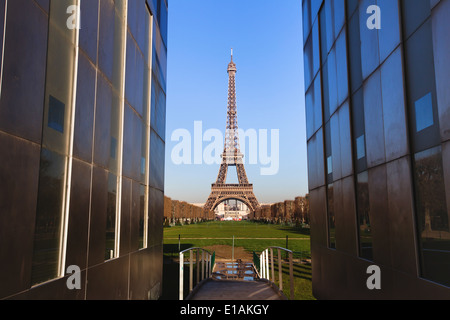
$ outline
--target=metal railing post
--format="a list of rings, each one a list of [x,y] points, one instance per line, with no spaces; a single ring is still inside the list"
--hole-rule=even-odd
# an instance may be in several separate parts
[[[281,250],[285,251],[286,255],[286,259],[288,259],[289,267],[289,281],[290,299],[294,299],[294,281],[293,258],[293,251],[285,248],[273,246],[265,249],[261,252],[260,259],[260,278],[269,280],[275,285],[275,271],[274,273],[275,260],[274,249],[277,249],[278,263],[278,278],[279,284],[278,289],[283,292],[283,262]]]
[[[274,255],[273,248],[270,248],[271,262],[271,269],[272,277],[272,281],[275,282],[274,266]]]
[[[199,280],[200,273],[199,262],[199,249],[197,249],[196,252],[196,270],[197,268],[196,273],[196,283],[197,285],[200,281]]]
[[[184,290],[183,285],[184,279],[183,281],[184,269],[184,254],[182,253],[180,253],[179,258],[179,300],[183,300],[184,298]]]
[[[283,290],[282,273],[282,264],[281,255],[281,251],[282,250],[278,249],[278,265],[279,281],[279,287],[281,291]]]
[[[265,251],[263,251],[262,256],[262,276],[265,280],[266,278],[265,261],[266,257],[265,256]]]
[[[292,300],[294,297],[294,284],[293,267],[293,253],[291,252],[289,252],[289,264],[290,282],[290,299]]]
[[[210,277],[209,276],[209,261],[210,257],[209,253],[206,253],[206,259],[205,274],[206,278]]]
[[[232,261],[234,261],[234,237],[233,235],[232,246]]]
[[[189,250],[189,294],[192,294],[193,291],[194,265],[193,251],[196,250],[196,262],[197,276],[196,285],[200,284],[200,267],[201,269],[201,279],[202,281],[212,276],[212,254],[207,250],[200,248],[193,247],[180,252],[179,253],[179,299],[184,301],[184,268],[185,260],[184,256]],[[202,256],[201,267],[199,261],[200,249],[202,252]]]
[[[212,257],[213,256],[209,255],[208,268],[208,278],[211,277],[212,273],[211,267]]]
[[[189,292],[192,292],[193,288],[193,254],[192,250],[189,251],[190,255],[189,259],[190,261],[190,265],[189,272],[190,276],[189,277]]]
[[[205,263],[204,258],[204,250],[202,250],[202,256],[201,260],[202,258],[201,263],[202,267],[201,274],[201,279],[203,282],[204,278],[204,265],[205,265],[204,261]]]

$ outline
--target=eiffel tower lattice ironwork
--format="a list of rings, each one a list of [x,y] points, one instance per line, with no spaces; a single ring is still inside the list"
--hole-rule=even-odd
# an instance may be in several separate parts
[[[216,182],[212,186],[211,193],[207,201],[204,206],[204,210],[213,210],[222,202],[229,199],[235,199],[241,201],[247,205],[250,210],[254,211],[259,207],[259,203],[254,194],[253,189],[253,185],[249,183],[243,162],[243,155],[240,151],[237,117],[235,76],[237,71],[236,65],[233,61],[233,50],[231,50],[231,62],[229,63],[227,71],[229,76],[228,93],[227,123],[225,136],[224,151],[222,155],[222,161]],[[236,167],[238,180],[238,184],[227,184],[226,181],[229,166]]]

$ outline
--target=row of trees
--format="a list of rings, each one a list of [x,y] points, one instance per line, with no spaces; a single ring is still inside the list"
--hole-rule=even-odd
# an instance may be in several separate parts
[[[254,220],[264,221],[274,223],[290,223],[307,224],[309,225],[310,221],[310,217],[309,196],[307,195],[304,197],[296,197],[295,200],[287,200],[269,205],[264,205],[262,206],[254,212],[250,214],[249,219]]]
[[[204,221],[213,220],[215,219],[215,215],[213,211],[205,212],[202,207],[187,203],[183,201],[173,200],[165,195],[164,200],[164,220],[165,225],[169,225],[190,223]]]
[[[304,197],[296,197],[295,200],[288,200],[268,205],[263,205],[254,212],[251,212],[248,216],[248,220],[252,220],[263,221],[273,223],[288,223],[305,224],[309,225],[310,221],[310,217],[309,196],[307,195]],[[183,201],[173,200],[165,195],[164,200],[164,221],[165,225],[183,224],[214,220],[216,217],[214,211],[205,212],[202,207],[188,203]]]

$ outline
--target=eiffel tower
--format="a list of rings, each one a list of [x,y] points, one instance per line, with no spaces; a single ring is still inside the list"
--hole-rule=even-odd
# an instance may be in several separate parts
[[[213,210],[222,202],[229,199],[233,199],[238,200],[246,204],[250,210],[254,211],[259,207],[259,203],[256,198],[253,191],[253,185],[249,183],[243,163],[243,155],[240,151],[240,146],[239,142],[237,116],[236,99],[235,77],[237,70],[236,65],[233,61],[233,49],[231,49],[231,62],[229,63],[227,71],[229,76],[228,93],[227,124],[225,137],[224,150],[222,157],[222,161],[216,182],[212,186],[211,193],[207,201],[204,206],[204,210]],[[226,181],[229,166],[236,167],[238,180],[238,184],[227,184]]]

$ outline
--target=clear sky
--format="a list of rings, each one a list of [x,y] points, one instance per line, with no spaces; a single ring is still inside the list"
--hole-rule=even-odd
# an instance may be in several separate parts
[[[173,199],[196,203],[204,203],[211,192],[211,183],[215,182],[219,169],[219,164],[194,164],[194,121],[202,121],[203,134],[207,129],[217,129],[225,133],[228,89],[227,67],[230,60],[230,48],[234,50],[234,61],[237,65],[236,81],[238,124],[243,130],[267,129],[270,156],[271,130],[279,129],[279,171],[273,175],[262,175],[260,169],[270,165],[264,165],[258,156],[258,164],[249,164],[248,150],[244,151],[249,182],[253,183],[255,195],[261,204],[282,201],[306,194],[308,190],[307,184],[306,135],[304,96],[302,22],[300,0],[169,0],[169,9],[166,148],[165,194]],[[178,129],[185,129],[190,132],[192,140],[192,164],[174,164],[172,153],[181,140],[172,141],[171,136]],[[203,149],[212,143],[204,141]]]

